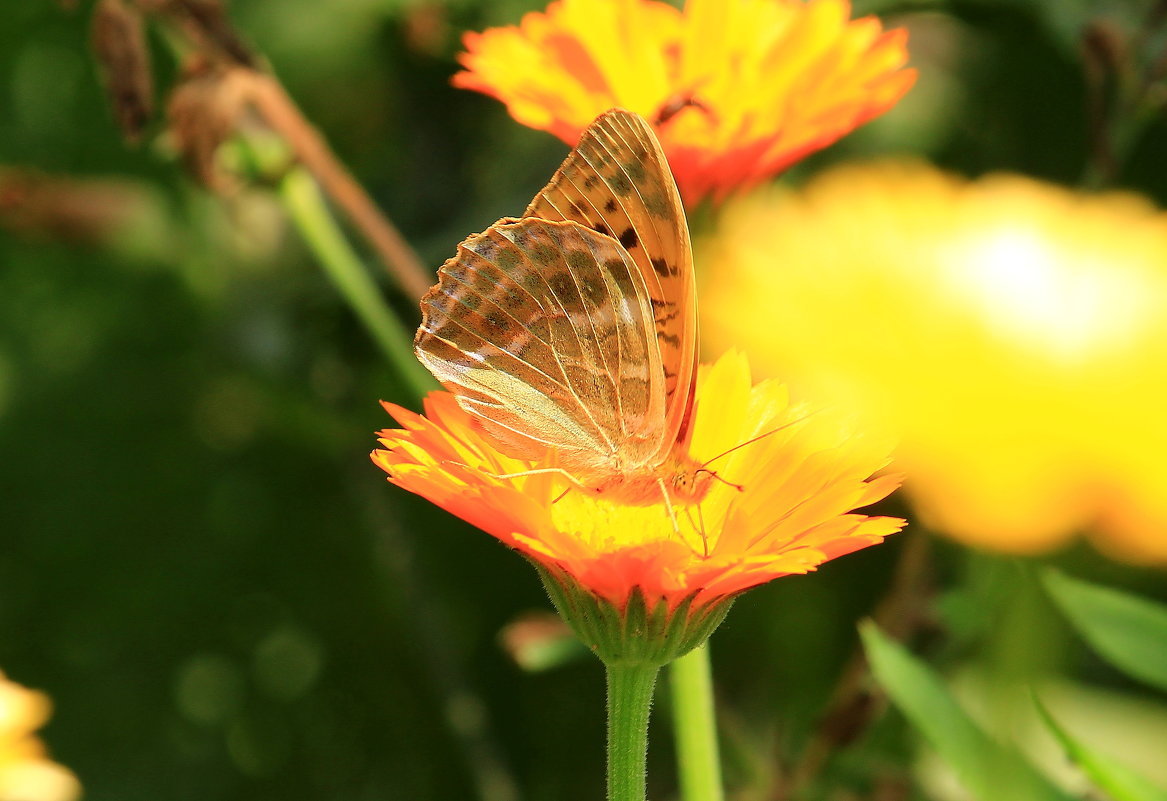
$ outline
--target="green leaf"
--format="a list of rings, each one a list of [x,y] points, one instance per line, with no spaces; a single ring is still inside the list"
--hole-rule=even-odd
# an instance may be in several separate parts
[[[1034,701],[1045,723],[1064,749],[1071,760],[1080,767],[1093,783],[1115,801],[1167,801],[1167,790],[1157,786],[1141,775],[1086,746],[1074,738],[1055,720],[1042,702],[1035,696]]]
[[[866,621],[859,627],[873,673],[893,702],[910,722],[920,731],[952,769],[966,788],[980,801],[1070,801],[1073,797],[1054,785],[1017,752],[1006,748],[988,736],[957,703],[937,674],[897,643],[884,635],[873,622]]]
[[[1118,669],[1161,690],[1167,691],[1167,607],[1139,597],[1072,578],[1052,569],[1042,571],[1041,580],[1052,599],[1084,640],[1100,655]]]

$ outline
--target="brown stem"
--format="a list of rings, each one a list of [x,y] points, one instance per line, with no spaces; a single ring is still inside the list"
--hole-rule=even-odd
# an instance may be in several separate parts
[[[287,142],[297,157],[335,204],[340,207],[373,248],[390,273],[410,296],[418,300],[428,290],[432,277],[411,247],[334,154],[322,136],[308,121],[276,78],[254,66],[265,62],[261,55],[249,49],[233,27],[220,0],[134,0],[141,12],[166,17],[208,62],[225,70],[225,79]]]
[[[1149,11],[1144,23],[1133,32],[1124,32],[1100,19],[1090,23],[1083,32],[1082,42],[1083,62],[1088,92],[1088,113],[1091,147],[1083,178],[1084,185],[1096,187],[1113,182],[1146,126],[1167,104],[1167,89],[1159,83],[1167,74],[1167,49],[1154,55],[1147,52],[1161,38],[1163,26],[1167,23],[1167,0],[1159,0]]]
[[[286,140],[302,164],[310,171],[333,202],[345,212],[354,226],[362,233],[406,292],[415,299],[420,299],[432,282],[431,277],[416,254],[391,222],[385,217],[362,187],[336,157],[318,132],[305,118],[279,82],[270,75],[246,69],[249,76],[251,102],[270,126]]]
[[[1118,52],[1122,47],[1115,32],[1101,23],[1093,23],[1084,30],[1081,42],[1083,67],[1087,89],[1087,121],[1089,128],[1089,150],[1082,182],[1088,186],[1101,186],[1112,182],[1118,170],[1112,131],[1117,96],[1117,76],[1123,56]]]
[[[862,649],[857,649],[842,672],[826,711],[784,784],[778,788],[777,799],[794,798],[812,782],[835,751],[855,740],[877,716],[885,704],[884,700],[870,693],[867,688],[868,665]],[[925,621],[922,611],[926,605],[923,601],[930,588],[930,541],[927,532],[913,531],[902,535],[905,541],[889,590],[871,616],[888,635],[901,640],[905,639]]]
[[[1144,45],[1151,40],[1152,36],[1158,34],[1163,26],[1167,24],[1167,0],[1162,0],[1150,11],[1146,22],[1141,30],[1142,41]],[[1145,83],[1148,90],[1167,76],[1167,48],[1164,48],[1152,61],[1146,72]]]

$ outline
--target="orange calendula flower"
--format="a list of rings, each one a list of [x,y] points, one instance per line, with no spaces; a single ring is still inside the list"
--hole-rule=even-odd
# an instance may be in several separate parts
[[[1126,560],[1167,563],[1167,369],[1167,214],[1132,193],[1082,194],[1019,176],[997,175],[970,182],[920,164],[836,167],[799,191],[764,191],[725,207],[720,228],[700,249],[708,280],[702,324],[711,341],[741,344],[764,371],[781,376],[804,395],[825,402],[852,404],[897,439],[897,466],[924,522],[967,543],[1013,553],[1046,552],[1084,531],[1107,553]]]
[[[44,746],[33,733],[47,721],[52,707],[48,698],[41,693],[27,689],[8,680],[0,672],[0,801],[72,801],[80,796],[80,786],[75,776],[67,769],[53,762],[47,757]]]
[[[620,610],[638,590],[650,607],[663,600],[671,611],[686,602],[695,610],[780,576],[811,571],[823,562],[876,543],[902,528],[903,520],[851,513],[888,495],[898,486],[898,476],[871,476],[889,464],[887,444],[858,436],[837,419],[788,402],[785,388],[769,380],[751,387],[750,371],[743,356],[730,354],[700,372],[690,454],[718,477],[700,504],[675,506],[675,525],[664,502],[630,506],[572,486],[555,472],[532,473],[554,462],[533,463],[501,455],[447,392],[434,392],[427,398],[424,417],[388,403],[384,405],[403,428],[380,431],[381,450],[373,451],[372,460],[389,474],[391,482],[424,497],[515,548],[553,575],[563,575]]]
[[[498,97],[520,123],[552,133],[573,146],[592,119],[610,107],[624,107],[652,120],[688,206],[709,194],[718,198],[765,180],[894,106],[915,81],[915,70],[902,68],[907,60],[905,29],[885,31],[874,16],[851,20],[848,0],[737,0],[689,0],[683,12],[656,0],[558,0],[543,13],[528,13],[519,25],[465,34],[464,71],[454,76],[454,85]]]

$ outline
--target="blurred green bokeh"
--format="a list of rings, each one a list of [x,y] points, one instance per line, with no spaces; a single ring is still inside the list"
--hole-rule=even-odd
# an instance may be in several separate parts
[[[46,1],[0,3],[0,166],[35,180],[100,181],[97,206],[129,220],[111,240],[20,218],[0,200],[0,347],[0,669],[52,695],[57,711],[45,734],[55,758],[78,772],[90,801],[337,799],[591,800],[602,796],[603,677],[590,657],[542,674],[523,673],[499,646],[498,631],[520,613],[549,606],[530,567],[493,541],[386,483],[367,458],[375,430],[389,423],[376,401],[405,399],[391,372],[297,240],[272,195],[258,189],[216,198],[195,186],[155,139],[159,122],[137,149],[124,146],[107,106],[88,44],[89,2],[70,9]],[[441,263],[465,235],[523,207],[564,155],[561,143],[513,123],[498,102],[449,87],[461,30],[514,21],[537,2],[366,0],[235,0],[231,15],[342,158],[431,266]],[[1082,66],[1073,42],[1083,20],[1098,14],[1133,20],[1136,3],[1000,3],[911,4],[889,23],[909,24],[921,83],[895,112],[796,168],[794,181],[835,160],[910,152],[971,175],[1006,168],[1073,185],[1086,158],[1087,119]],[[903,543],[896,541],[826,566],[818,575],[785,579],[742,598],[713,642],[731,783],[764,787],[772,758],[804,739],[855,644],[854,625],[881,596]],[[1036,637],[993,627],[1011,600],[1009,583],[986,579],[999,567],[982,569],[979,602],[948,596],[953,619],[968,623],[949,648],[1005,650],[1004,663],[1078,657]],[[1167,200],[1167,127],[1160,121],[1147,133],[1122,174],[1122,184]],[[667,728],[657,725],[650,759],[654,798],[674,793]],[[863,758],[902,762],[898,741],[879,728]],[[941,577],[959,585],[967,575],[955,547],[938,545]],[[161,88],[176,69],[162,41],[151,39]],[[385,293],[408,326],[416,323],[416,308],[385,282]],[[839,767],[861,793],[871,768],[853,760]]]

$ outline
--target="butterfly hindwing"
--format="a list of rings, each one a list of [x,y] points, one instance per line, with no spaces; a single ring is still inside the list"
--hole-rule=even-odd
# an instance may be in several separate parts
[[[648,289],[666,388],[663,449],[669,449],[687,426],[695,378],[697,335],[695,283],[690,240],[681,201],[665,157],[647,121],[632,113],[617,108],[600,116],[583,134],[578,144],[546,186],[529,205],[523,217],[573,221],[616,239],[632,260]]]
[[[573,222],[532,218],[501,222],[461,243],[458,254],[439,269],[439,283],[422,300],[423,321],[414,343],[420,360],[447,386],[490,435],[515,456],[537,458],[553,446],[564,469],[583,474],[632,469],[650,464],[662,447],[667,394],[649,288],[628,252],[610,238]]]

